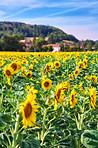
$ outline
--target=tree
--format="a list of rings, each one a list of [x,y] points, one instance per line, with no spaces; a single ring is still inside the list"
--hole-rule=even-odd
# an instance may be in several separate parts
[[[45,39],[41,37],[37,39],[35,43],[35,48],[36,46],[37,51],[41,51],[42,44],[43,45],[47,43],[47,41],[45,41]]]
[[[1,40],[2,46],[2,50],[5,51],[24,51],[24,49],[25,45],[21,43],[19,43],[19,37],[16,35],[4,35]]]
[[[59,45],[60,45],[61,51],[64,51],[64,45],[62,41]]]
[[[89,42],[87,45],[87,49],[90,50],[92,50],[92,43]]]
[[[96,41],[95,46],[96,51],[98,51],[98,41],[97,43]]]
[[[50,34],[48,39],[49,43],[54,44],[55,43],[55,39],[53,33]]]

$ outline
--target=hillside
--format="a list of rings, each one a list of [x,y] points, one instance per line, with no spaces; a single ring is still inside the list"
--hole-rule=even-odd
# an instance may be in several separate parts
[[[0,38],[5,34],[13,35],[14,34],[20,35],[20,34],[25,36],[23,37],[49,37],[47,38],[54,37],[52,38],[56,41],[54,42],[59,42],[63,40],[73,41],[78,42],[78,38],[77,40],[73,35],[70,35],[65,33],[61,30],[57,28],[51,26],[39,25],[31,25],[23,23],[17,22],[0,22]]]

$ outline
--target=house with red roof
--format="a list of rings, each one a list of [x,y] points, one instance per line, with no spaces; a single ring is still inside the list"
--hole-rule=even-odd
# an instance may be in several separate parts
[[[23,43],[24,43],[26,47],[26,49],[24,50],[28,51],[31,46],[32,43],[30,41],[26,40],[21,40],[18,42]]]
[[[59,52],[61,48],[59,44],[49,44],[45,45],[42,45],[42,48],[46,46],[48,46],[46,47],[52,46],[53,50],[52,52]]]

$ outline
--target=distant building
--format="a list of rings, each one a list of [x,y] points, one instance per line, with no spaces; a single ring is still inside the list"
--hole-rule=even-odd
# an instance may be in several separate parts
[[[25,51],[29,51],[29,49],[31,46],[31,42],[27,40],[21,40],[18,42],[23,43],[24,43],[26,47],[25,50]]]
[[[95,47],[92,47],[92,50],[95,50]]]
[[[75,48],[75,46],[73,45],[71,45],[70,48]]]
[[[61,49],[59,44],[48,44],[46,45],[42,45],[42,48],[46,46],[48,46],[46,47],[52,46],[53,50],[52,52],[59,52],[60,50]]]

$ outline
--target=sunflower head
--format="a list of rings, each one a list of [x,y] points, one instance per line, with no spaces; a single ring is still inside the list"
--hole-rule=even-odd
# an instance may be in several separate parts
[[[32,76],[32,72],[28,72],[27,71],[26,76],[30,78]]]
[[[5,71],[3,71],[7,78],[11,78],[14,73],[13,69],[8,65],[9,66],[6,66],[3,70]]]
[[[63,98],[64,98],[63,94],[64,96],[64,91],[62,83],[56,86],[55,97],[57,98],[55,98],[57,101],[58,102],[61,104],[63,103]]]
[[[97,83],[97,77],[95,75],[91,75],[90,78],[93,82],[94,80],[94,83]]]
[[[55,61],[54,64],[55,67],[58,68],[61,66],[60,62],[59,61]]]
[[[77,94],[75,90],[74,89],[71,91],[70,100],[69,98],[70,103],[70,107],[73,108],[77,102],[78,98],[77,100],[76,95]]]
[[[91,105],[93,108],[94,109],[95,109],[96,103],[96,91],[94,87],[92,89],[92,86],[89,90],[90,95],[90,99]]]
[[[79,61],[79,67],[82,68],[84,67],[84,63],[81,61]]]
[[[44,88],[46,90],[51,88],[52,86],[52,81],[49,79],[43,79],[42,82],[42,88]]]
[[[22,116],[23,118],[22,123],[24,126],[25,129],[27,126],[31,127],[32,125],[33,127],[36,121],[36,113],[34,112],[38,112],[38,109],[39,107],[36,102],[34,98],[32,99],[28,97],[27,97],[26,101],[22,103],[21,102],[20,109],[21,113],[22,111]]]
[[[79,72],[79,68],[77,68],[74,73],[75,76],[78,76]]]
[[[73,79],[73,75],[71,74],[69,74],[69,77],[72,81]]]

